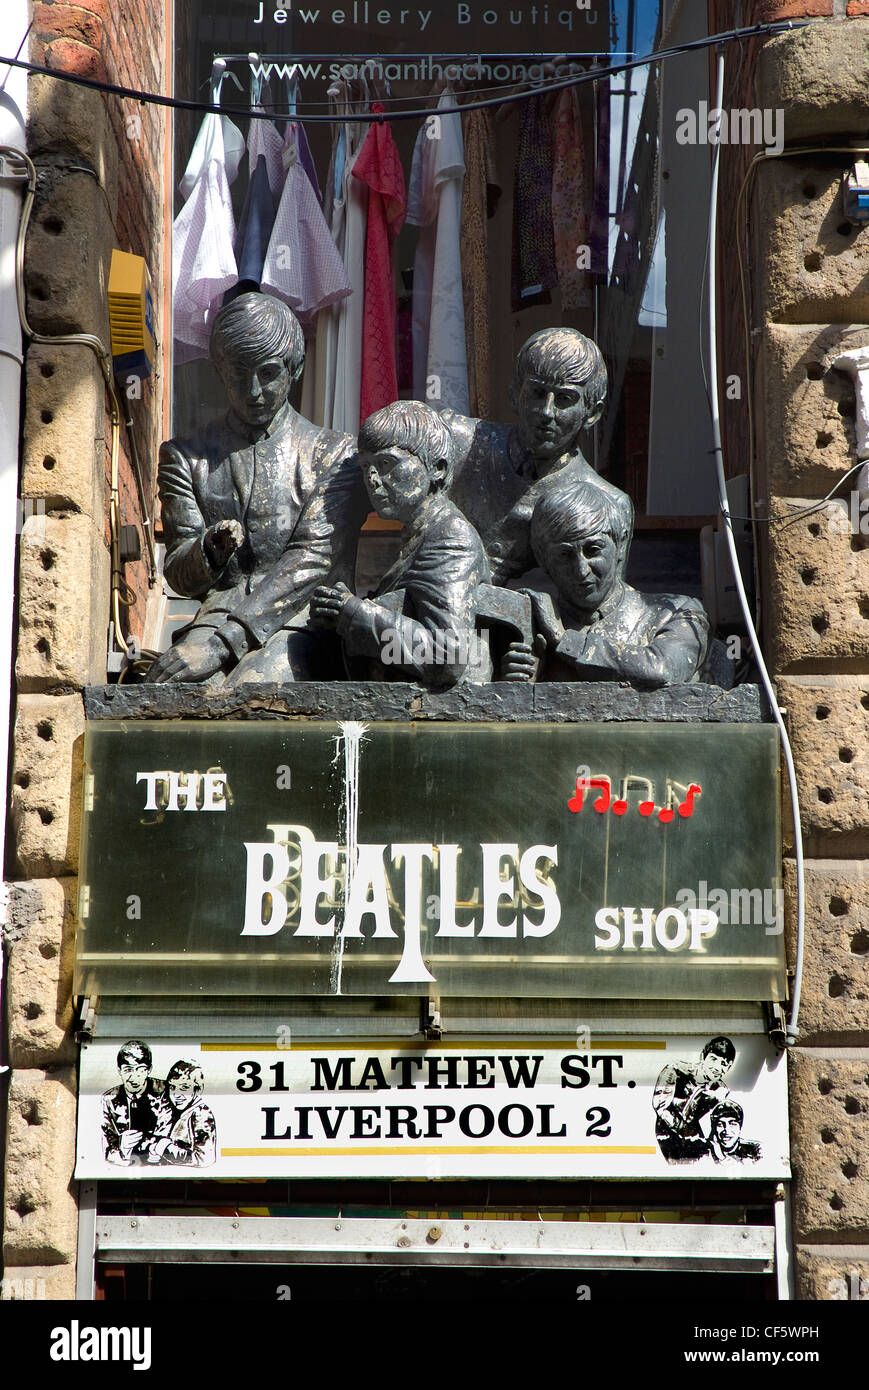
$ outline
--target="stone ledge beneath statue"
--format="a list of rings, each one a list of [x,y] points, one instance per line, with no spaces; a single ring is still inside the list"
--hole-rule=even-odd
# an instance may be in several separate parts
[[[198,685],[154,684],[95,686],[84,689],[85,714],[88,719],[208,720],[306,718],[330,721],[403,722],[407,721],[597,723],[634,721],[656,723],[766,723],[760,688],[749,684],[727,691],[715,686],[700,684],[673,685],[656,691],[640,691],[626,685],[607,682],[526,684],[499,683],[485,686],[464,685],[436,693],[408,683],[335,683],[274,686],[253,685],[225,691],[210,690]]]

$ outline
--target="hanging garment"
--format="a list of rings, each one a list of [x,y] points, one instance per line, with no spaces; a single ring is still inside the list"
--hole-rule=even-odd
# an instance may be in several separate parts
[[[296,156],[309,178],[318,200],[322,204],[323,198],[314,161],[307,136],[303,126],[299,122],[292,121],[286,123],[283,150],[284,165],[288,164],[288,151],[295,146]]]
[[[247,143],[250,176],[235,243],[235,251],[239,279],[237,285],[227,292],[226,302],[242,293],[260,290],[263,269],[285,175],[282,159],[283,140],[272,122],[252,118]]]
[[[239,224],[235,247],[238,272],[238,284],[228,292],[227,299],[239,294],[260,289],[264,264],[275,220],[275,206],[270,189],[266,157],[261,154],[251,175]]]
[[[176,361],[183,362],[207,357],[211,321],[223,302],[224,293],[237,282],[238,274],[234,251],[235,229],[230,190],[244,150],[243,136],[227,118],[211,113],[204,120],[180,186],[186,200],[173,225],[173,326]]]
[[[394,401],[398,396],[396,362],[396,300],[393,264],[393,247],[405,215],[406,200],[405,181],[397,148],[389,126],[383,122],[375,122],[370,128],[352,169],[353,178],[367,184],[369,199],[365,249],[365,280],[360,407],[361,418]],[[382,103],[374,103],[371,109],[373,114],[383,113]]]
[[[530,305],[549,302],[549,291],[557,282],[552,219],[553,131],[545,96],[536,96],[523,103],[514,179],[512,278],[512,306],[514,311]]]
[[[280,199],[286,174],[282,158],[284,139],[272,121],[260,119],[251,119],[247,145],[250,171],[256,170],[260,156],[265,158],[270,190],[276,206]]]
[[[418,134],[411,168],[407,221],[421,228],[414,265],[413,300],[413,366],[414,396],[436,408],[449,407],[466,416],[469,412],[468,376],[460,246],[462,187],[465,170],[460,114],[439,114],[443,108],[456,107],[455,92],[446,87],[438,101],[438,114],[425,120]]]
[[[261,286],[264,292],[272,293],[289,305],[302,319],[309,318],[324,306],[333,303],[352,292],[340,255],[323,216],[310,180],[298,160],[292,159],[289,166],[264,265]]]
[[[493,215],[501,192],[495,168],[493,126],[490,112],[484,109],[467,112],[462,119],[466,173],[463,185],[460,244],[469,394],[469,415],[488,419],[491,409],[488,265],[488,219]]]
[[[364,303],[365,245],[368,198],[368,187],[352,176],[352,167],[367,134],[368,126],[350,119],[333,125],[333,143],[324,206],[332,235],[344,263],[353,292],[335,304],[324,308],[317,317],[315,338],[310,341],[303,382],[303,402],[312,402],[309,418],[327,427],[356,436],[360,422],[362,339]],[[336,115],[353,116],[358,110],[343,82],[329,96]]]
[[[589,250],[590,225],[588,192],[585,175],[585,155],[578,89],[573,87],[561,91],[555,112],[552,199],[552,215],[555,258],[563,310],[574,310],[591,306],[590,266],[577,266],[578,258]]]
[[[347,142],[341,199],[335,205],[333,225],[342,244],[345,265],[353,292],[330,312],[328,373],[326,425],[334,430],[354,435],[358,434],[360,422],[365,296],[365,257],[369,194],[368,186],[353,176],[353,168],[368,135],[368,125],[347,126]]]

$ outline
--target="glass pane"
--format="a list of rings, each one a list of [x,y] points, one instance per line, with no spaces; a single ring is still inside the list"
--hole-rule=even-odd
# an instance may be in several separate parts
[[[83,921],[78,946],[76,990],[82,994],[419,995],[722,999],[779,999],[784,993],[776,736],[770,726],[563,725],[451,726],[225,723],[106,723],[89,726],[86,742],[87,799],[83,827]],[[355,871],[347,889],[348,842]]]

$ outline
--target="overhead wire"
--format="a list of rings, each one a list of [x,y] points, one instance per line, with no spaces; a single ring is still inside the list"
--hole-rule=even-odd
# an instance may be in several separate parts
[[[494,107],[509,102],[530,100],[543,93],[560,91],[687,53],[695,52],[752,37],[769,37],[830,21],[824,20],[796,19],[769,22],[732,30],[656,50],[642,57],[609,64],[592,65],[583,73],[514,92],[507,98],[499,95],[440,109],[441,116]],[[152,104],[174,109],[226,115],[232,117],[272,120],[277,116],[293,116],[308,123],[337,124],[359,120],[357,114],[259,111],[244,107],[229,107],[132,88],[14,58],[0,56],[0,65],[21,68],[33,74],[45,76],[145,104]],[[426,118],[432,112],[426,107],[402,111],[385,111],[372,114],[371,119],[381,122]]]

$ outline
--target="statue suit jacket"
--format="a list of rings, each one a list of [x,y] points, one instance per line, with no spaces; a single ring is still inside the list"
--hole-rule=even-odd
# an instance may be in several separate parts
[[[196,439],[174,439],[161,446],[158,480],[167,550],[164,571],[167,582],[181,595],[204,599],[192,626],[215,629],[237,657],[264,644],[275,631],[298,616],[315,585],[342,580],[352,586],[358,533],[364,518],[362,482],[351,458],[355,442],[348,436],[316,427],[285,405],[267,431],[249,429],[231,412],[224,421],[210,425]],[[221,570],[214,567],[202,543],[207,528],[222,520],[236,520],[245,528],[245,543]]]

